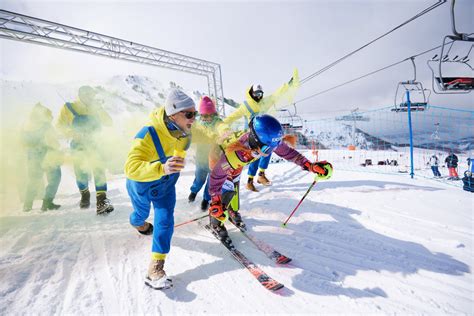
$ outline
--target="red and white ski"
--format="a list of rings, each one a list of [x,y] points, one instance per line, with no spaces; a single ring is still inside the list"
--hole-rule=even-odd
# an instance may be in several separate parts
[[[278,264],[285,264],[289,263],[292,259],[282,254],[278,251],[274,249],[275,248],[264,241],[256,237],[245,229],[236,225],[231,221],[229,221],[249,240],[260,250],[269,258],[273,261]]]
[[[237,261],[251,273],[260,284],[270,291],[274,292],[284,287],[284,285],[275,280],[269,276],[258,266],[250,260],[243,254],[238,250],[235,247],[232,243],[222,241],[215,232],[211,229],[209,225],[205,225],[204,227],[216,237],[221,243],[232,255]]]

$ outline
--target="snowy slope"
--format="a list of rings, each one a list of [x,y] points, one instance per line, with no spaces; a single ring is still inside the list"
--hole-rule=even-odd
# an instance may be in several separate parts
[[[37,208],[27,215],[18,209],[5,209],[0,220],[0,315],[29,313],[56,314],[160,314],[169,315],[198,314],[252,314],[256,315],[297,314],[394,314],[406,315],[473,314],[473,195],[454,187],[422,179],[412,180],[406,176],[386,175],[336,171],[331,181],[318,183],[285,229],[279,227],[305,192],[313,179],[291,163],[272,164],[268,172],[275,184],[254,194],[242,189],[242,211],[244,219],[257,237],[270,243],[295,260],[286,267],[277,267],[234,230],[230,232],[235,244],[256,263],[287,287],[278,294],[270,293],[258,284],[226,251],[218,242],[195,222],[176,229],[171,250],[165,268],[174,279],[175,287],[165,292],[151,290],[143,284],[151,247],[151,238],[137,235],[127,222],[131,208],[123,176],[117,176],[109,182],[109,195],[117,210],[106,217],[97,217],[92,210],[80,210],[77,206],[78,198],[71,171],[63,166],[64,176],[57,201],[64,206],[60,210],[42,213]],[[190,206],[187,202],[188,189],[193,179],[193,166],[187,166],[177,185],[178,199],[175,215],[176,223],[201,215],[199,200]]]

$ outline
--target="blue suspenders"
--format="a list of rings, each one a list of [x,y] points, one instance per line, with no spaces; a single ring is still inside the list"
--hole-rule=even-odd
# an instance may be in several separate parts
[[[66,105],[67,107],[74,116],[78,116],[78,114],[73,108],[71,103],[70,102],[66,102]]]
[[[258,111],[257,113],[254,111],[253,110],[250,106],[246,100],[243,101],[245,102],[243,102],[247,109],[251,115],[250,119],[252,119],[254,116],[258,114]],[[248,122],[247,117],[244,117],[245,123],[244,127],[245,129],[248,128]]]
[[[149,125],[148,130],[151,136],[156,150],[158,155],[159,160],[162,164],[166,163],[166,162],[168,158],[165,154],[159,138],[157,133],[154,127]]]

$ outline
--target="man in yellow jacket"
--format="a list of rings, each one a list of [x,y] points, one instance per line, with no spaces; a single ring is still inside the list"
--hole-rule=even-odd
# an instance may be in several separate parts
[[[166,256],[169,252],[174,226],[174,210],[176,202],[176,193],[175,186],[181,171],[184,166],[184,158],[191,141],[191,130],[197,114],[194,101],[183,92],[174,88],[168,95],[164,106],[153,111],[150,115],[149,124],[141,129],[136,136],[125,165],[125,174],[127,178],[127,188],[134,210],[130,217],[130,222],[141,234],[148,235],[153,234],[152,251],[152,257],[144,283],[154,289],[165,289],[171,287],[172,283],[164,271],[164,264]],[[145,221],[149,216],[151,202],[154,208],[154,225]]]
[[[60,209],[60,205],[53,203],[55,197],[58,189],[61,178],[61,171],[60,166],[62,162],[62,154],[60,151],[60,146],[57,135],[53,127],[52,122],[53,118],[51,110],[39,103],[37,103],[33,108],[30,114],[29,119],[22,132],[22,140],[27,150],[28,168],[28,183],[26,187],[26,192],[24,204],[24,211],[31,211],[37,190],[45,172],[48,184],[46,186],[41,209],[43,211]]]
[[[101,138],[100,140],[102,126],[108,126],[112,125],[112,119],[102,107],[96,97],[97,93],[94,88],[87,86],[82,86],[79,90],[78,95],[79,99],[74,102],[66,102],[61,111],[58,120],[58,129],[68,138],[72,140],[70,144],[73,159],[76,182],[81,194],[80,208],[88,208],[90,205],[90,194],[88,186],[89,178],[89,168],[93,172],[96,191],[97,205],[97,215],[106,214],[115,210],[106,196],[107,188],[104,159],[100,148]]]
[[[283,106],[289,104],[292,100],[296,91],[299,87],[299,78],[297,70],[295,69],[289,82],[284,84],[271,95],[264,97],[264,92],[262,86],[258,84],[253,85],[248,89],[244,100],[233,113],[225,118],[222,126],[229,126],[235,121],[243,117],[248,123],[255,115],[269,113],[277,110],[278,105]],[[247,189],[257,192],[258,190],[254,187],[253,179],[259,169],[258,183],[265,185],[271,185],[271,181],[266,178],[265,171],[269,164],[271,158],[271,154],[255,161],[249,164]]]

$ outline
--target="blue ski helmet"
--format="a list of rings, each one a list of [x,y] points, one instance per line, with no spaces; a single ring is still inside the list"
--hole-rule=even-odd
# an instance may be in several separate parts
[[[254,116],[249,124],[250,129],[249,142],[251,148],[254,149],[259,148],[266,152],[275,148],[281,143],[283,136],[283,130],[278,120],[272,116],[267,114]]]

